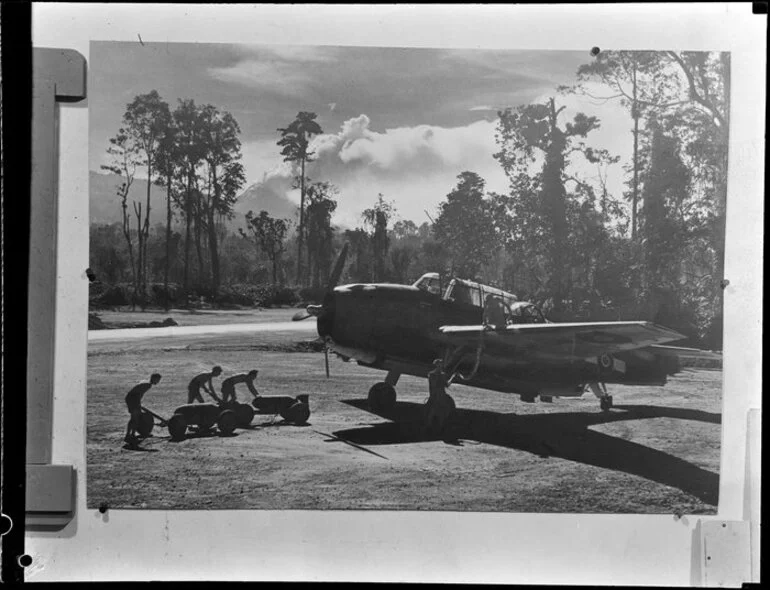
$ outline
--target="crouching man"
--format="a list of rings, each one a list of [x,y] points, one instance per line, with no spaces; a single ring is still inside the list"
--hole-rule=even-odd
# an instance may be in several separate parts
[[[144,395],[150,388],[158,383],[161,379],[160,373],[153,373],[149,381],[138,384],[131,389],[125,397],[125,400],[130,416],[124,441],[130,444],[134,442],[139,433],[140,422],[142,409],[141,402]]]

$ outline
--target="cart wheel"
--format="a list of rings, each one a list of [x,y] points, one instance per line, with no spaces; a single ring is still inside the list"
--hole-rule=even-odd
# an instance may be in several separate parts
[[[232,434],[237,425],[237,421],[236,414],[231,410],[225,410],[219,414],[217,422],[218,427],[221,434],[226,436]]]
[[[250,405],[246,404],[238,404],[235,409],[235,413],[237,421],[237,426],[240,428],[247,428],[251,423],[254,417],[255,413],[254,409]]]
[[[187,427],[187,423],[184,417],[180,414],[175,414],[168,420],[168,429],[171,439],[177,441],[185,438]]]
[[[149,412],[142,410],[140,417],[139,424],[137,430],[140,437],[145,438],[149,436],[153,430],[154,422],[153,416]]]
[[[308,404],[298,401],[297,401],[281,413],[281,417],[287,421],[297,424],[305,424],[310,416],[310,409]]]

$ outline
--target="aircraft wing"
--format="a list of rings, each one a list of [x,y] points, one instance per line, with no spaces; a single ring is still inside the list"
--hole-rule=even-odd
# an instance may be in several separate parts
[[[519,358],[559,361],[591,359],[603,354],[608,354],[644,348],[686,338],[677,332],[648,321],[629,321],[625,322],[557,323],[512,324],[498,330],[486,329],[482,326],[441,326],[440,331],[454,343],[476,347],[482,337],[486,348],[492,346],[502,352],[507,350]]]
[[[648,347],[650,351],[662,356],[673,356],[690,358],[714,360],[722,360],[723,358],[721,353],[693,348],[655,345]]]

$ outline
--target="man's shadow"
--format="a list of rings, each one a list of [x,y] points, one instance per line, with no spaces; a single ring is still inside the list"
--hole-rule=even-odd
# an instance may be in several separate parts
[[[423,426],[424,406],[413,402],[398,402],[392,412],[375,414],[392,421],[366,427],[335,431],[334,436],[362,445],[387,445],[442,440],[456,444],[465,439],[527,452],[543,457],[553,456],[585,464],[639,476],[661,484],[677,488],[710,505],[716,506],[718,501],[719,475],[664,452],[592,430],[591,426],[623,421],[660,417],[700,421],[715,424],[721,424],[721,415],[698,410],[632,405],[617,405],[612,412],[596,412],[550,413],[523,415],[457,408],[441,435],[430,435]],[[367,400],[355,399],[342,402],[369,412]]]
[[[143,452],[147,452],[151,453],[158,452],[158,449],[143,447],[140,443],[147,439],[142,439],[140,440],[135,440],[130,442],[126,441],[122,447],[122,449],[130,451]]]

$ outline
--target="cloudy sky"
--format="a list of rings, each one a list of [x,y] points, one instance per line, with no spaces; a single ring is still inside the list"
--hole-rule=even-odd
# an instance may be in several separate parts
[[[324,134],[314,138],[316,160],[307,171],[312,180],[329,180],[341,189],[335,222],[352,226],[359,223],[362,210],[373,205],[379,192],[395,203],[399,217],[422,223],[456,184],[456,176],[467,169],[478,173],[486,180],[488,190],[505,191],[508,183],[492,154],[496,151],[495,130],[498,109],[543,100],[556,94],[556,86],[574,84],[577,67],[591,59],[587,52],[470,50],[154,43],[92,42],[89,82],[90,168],[97,171],[104,160],[109,138],[115,134],[126,106],[135,96],[155,89],[174,108],[178,98],[193,98],[197,104],[209,103],[232,113],[241,127],[242,150],[248,185],[259,184],[261,190],[282,193],[298,203],[298,191],[291,191],[291,171],[280,155],[277,128],[287,126],[300,110],[316,112]],[[616,104],[595,105],[586,99],[566,95],[556,100],[568,107],[562,115],[566,121],[579,111],[599,116],[603,126],[586,142],[627,158],[631,147],[629,116]],[[610,180],[610,187],[621,190],[622,172],[619,164]]]

